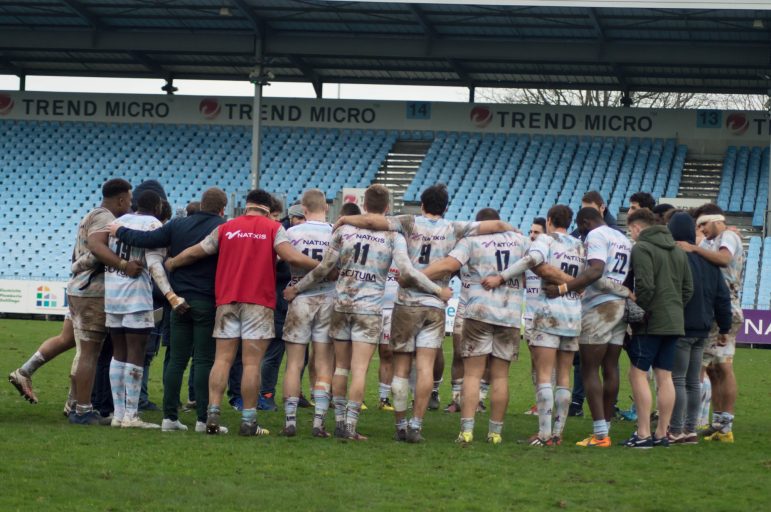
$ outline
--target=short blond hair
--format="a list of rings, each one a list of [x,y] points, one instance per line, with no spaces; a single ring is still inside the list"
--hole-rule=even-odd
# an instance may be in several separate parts
[[[364,207],[367,212],[378,214],[384,214],[389,206],[389,191],[385,186],[378,184],[374,184],[367,188],[364,195]]]
[[[323,213],[327,204],[324,192],[318,189],[309,189],[304,192],[301,201],[302,206],[310,213]]]

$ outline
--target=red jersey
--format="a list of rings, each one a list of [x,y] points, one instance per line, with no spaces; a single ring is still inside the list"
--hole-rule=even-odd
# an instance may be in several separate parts
[[[279,244],[289,241],[282,225],[262,215],[244,215],[227,222],[216,229],[202,243],[204,250],[210,254],[218,251],[218,259],[215,283],[216,306],[233,303],[245,303],[256,304],[273,309],[276,305],[276,263],[277,255],[275,249]]]

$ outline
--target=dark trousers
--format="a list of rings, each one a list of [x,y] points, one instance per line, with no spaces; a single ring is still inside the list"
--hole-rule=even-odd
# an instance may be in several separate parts
[[[581,371],[580,357],[578,352],[576,352],[574,358],[574,384],[572,394],[572,402],[582,406],[585,399],[585,393]]]
[[[208,403],[208,386],[209,376],[214,360],[216,341],[212,338],[216,309],[214,301],[198,300],[189,300],[190,311],[182,316],[172,313],[171,320],[171,333],[169,361],[164,380],[164,396],[163,403],[164,417],[173,420],[178,420],[178,407],[184,372],[191,357],[195,374],[194,385],[197,402],[197,416],[199,421],[206,421],[206,414]]]
[[[104,342],[98,359],[91,399],[94,410],[98,411],[103,417],[109,416],[114,410],[114,406],[112,398],[111,387],[109,376],[109,370],[113,352],[113,348],[111,339],[108,333]]]

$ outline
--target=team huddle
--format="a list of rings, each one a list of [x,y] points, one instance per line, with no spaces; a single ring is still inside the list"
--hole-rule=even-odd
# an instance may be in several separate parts
[[[68,289],[70,314],[61,338],[69,328],[73,342],[57,341],[56,350],[44,346],[8,378],[26,399],[36,402],[30,375],[49,360],[73,345],[77,347],[66,414],[74,424],[187,431],[177,414],[182,375],[192,354],[195,377],[197,431],[214,435],[228,433],[219,416],[233,361],[242,360],[240,436],[269,435],[257,420],[261,365],[274,337],[282,338],[287,356],[283,388],[285,420],[282,436],[296,436],[302,372],[308,353],[314,414],[311,436],[365,441],[357,426],[364,402],[367,373],[376,350],[393,362],[387,372],[380,371],[380,399],[394,414],[394,440],[414,443],[424,441],[423,419],[436,392],[435,366],[445,338],[445,308],[453,294],[448,284],[455,275],[462,283],[453,331],[452,400],[446,411],[460,413],[459,444],[474,441],[475,415],[489,389],[490,413],[486,441],[500,444],[509,397],[509,364],[517,359],[522,331],[532,356],[538,431],[527,440],[531,446],[560,446],[572,400],[570,373],[580,352],[581,379],[593,420],[593,432],[577,445],[608,448],[618,392],[620,352],[626,347],[631,362],[630,377],[638,419],[637,432],[622,445],[637,448],[695,443],[706,389],[711,381],[715,412],[703,435],[710,440],[731,441],[736,388],[732,363],[741,310],[737,309],[743,252],[739,236],[725,228],[725,219],[714,204],[694,212],[664,211],[633,196],[628,223],[632,240],[606,221],[605,204],[596,192],[587,193],[575,218],[569,206],[555,204],[527,237],[501,219],[495,209],[482,208],[472,223],[444,220],[450,196],[444,184],[432,185],[421,194],[421,215],[388,216],[389,190],[372,184],[364,193],[364,214],[353,209],[329,225],[326,196],[318,189],[307,189],[299,203],[304,222],[286,229],[273,217],[275,198],[259,188],[248,193],[244,215],[225,221],[226,194],[214,187],[203,194],[200,214],[161,224],[162,197],[149,190],[138,195],[132,212],[131,184],[118,178],[104,183],[102,205],[88,213],[79,225]],[[171,361],[164,371],[164,418],[161,426],[143,421],[138,413],[146,342],[154,325],[153,284],[171,306]],[[93,410],[91,396],[101,345],[108,333],[114,347],[108,375],[115,412],[106,419]],[[273,321],[279,292],[289,304],[282,332],[277,333]],[[650,421],[652,402],[648,374],[651,369],[656,380],[658,421],[654,432]],[[276,286],[278,261],[288,263],[292,277],[283,291]],[[334,431],[326,431],[328,408],[334,408]],[[696,227],[705,239],[697,245]],[[709,378],[702,378],[702,359]]]

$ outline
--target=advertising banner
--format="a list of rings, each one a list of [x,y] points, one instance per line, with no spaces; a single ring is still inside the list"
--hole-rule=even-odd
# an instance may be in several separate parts
[[[744,324],[741,330],[737,334],[737,341],[746,343],[761,344],[771,344],[771,311],[765,310],[751,310],[743,309],[744,319]]]
[[[765,113],[757,111],[685,110],[666,109],[582,107],[411,101],[407,102],[315,99],[265,98],[259,114],[263,125],[277,127],[300,127],[496,133],[675,138],[695,152],[718,153],[728,145],[765,145],[768,141],[769,129]],[[225,125],[251,126],[253,105],[252,97],[89,94],[7,91],[0,91],[0,120],[14,120]]]
[[[65,281],[5,280],[0,280],[0,313],[44,314],[63,315],[68,312],[68,306]]]

